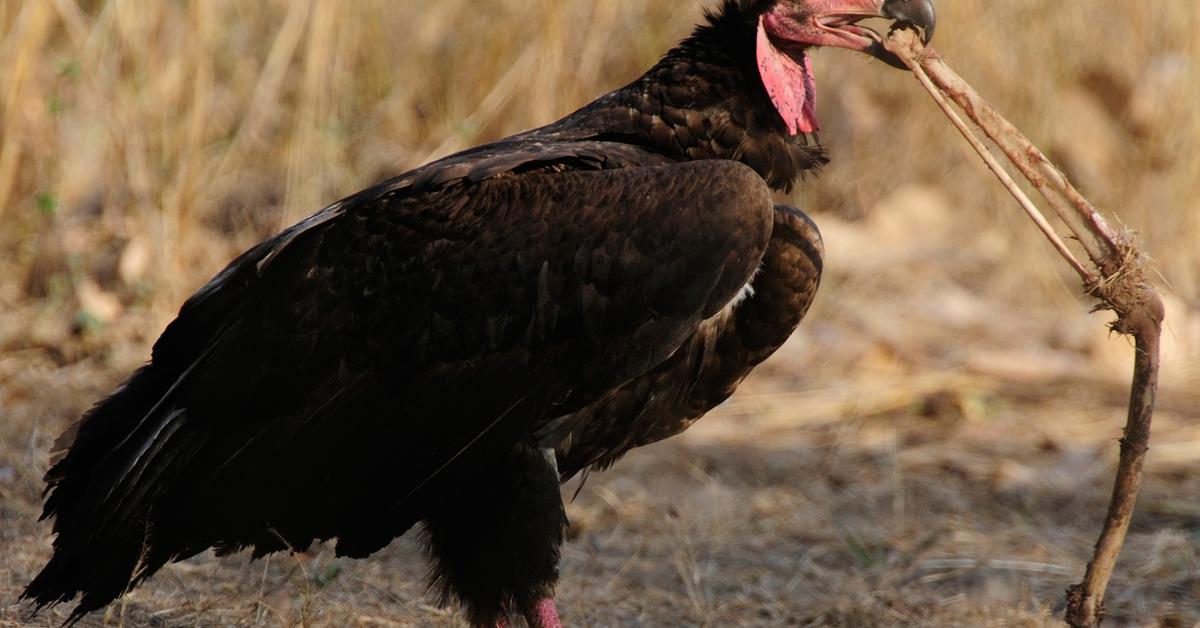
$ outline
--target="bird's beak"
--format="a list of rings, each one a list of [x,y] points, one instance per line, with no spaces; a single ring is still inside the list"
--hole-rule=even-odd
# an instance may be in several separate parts
[[[834,47],[864,52],[900,69],[905,67],[901,61],[883,47],[883,35],[859,24],[863,20],[874,18],[890,19],[895,21],[894,27],[912,27],[918,30],[923,41],[928,44],[934,33],[936,17],[932,0],[794,0],[776,4],[761,16],[762,25],[772,44],[782,50],[791,51],[793,46],[807,47],[814,46]]]
[[[882,16],[896,21],[893,28],[914,27],[918,32],[923,44],[927,44],[931,41],[934,34],[936,23],[936,14],[932,0],[884,0],[881,10]],[[897,57],[885,49],[881,40],[876,40],[866,52],[892,66],[901,69],[907,69],[904,63]]]
[[[936,13],[931,0],[886,0],[883,4],[882,10],[883,16],[897,21],[896,26],[912,26],[919,30],[922,43],[927,44],[932,40],[936,24]]]

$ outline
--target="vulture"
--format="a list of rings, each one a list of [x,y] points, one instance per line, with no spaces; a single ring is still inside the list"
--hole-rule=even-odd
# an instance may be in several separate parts
[[[553,123],[437,160],[342,199],[244,252],[187,300],[154,345],[151,358],[64,435],[65,453],[47,472],[44,518],[53,518],[53,555],[22,593],[37,609],[78,598],[68,623],[104,606],[171,562],[214,548],[220,556],[250,547],[255,557],[335,539],[338,556],[366,557],[419,523],[427,534],[431,589],[444,604],[458,602],[473,626],[505,626],[516,616],[539,628],[561,625],[553,597],[566,518],[559,484],[590,468],[605,468],[633,448],[675,435],[729,396],[750,371],[784,343],[812,303],[822,270],[822,242],[816,225],[801,211],[772,199],[828,160],[819,142],[810,51],[819,46],[851,49],[898,66],[863,19],[882,17],[932,36],[935,15],[931,0],[722,0],[693,32],[639,78]]]

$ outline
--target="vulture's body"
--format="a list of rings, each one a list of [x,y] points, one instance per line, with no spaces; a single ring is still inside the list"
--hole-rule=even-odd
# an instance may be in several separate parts
[[[154,347],[152,360],[82,418],[70,448],[48,474],[47,516],[55,517],[54,556],[25,592],[40,606],[82,596],[72,619],[106,604],[165,564],[208,549],[229,552],[249,547],[258,555],[334,538],[341,555],[366,556],[424,521],[439,591],[464,603],[476,624],[499,624],[511,612],[523,612],[534,624],[554,624],[552,596],[565,517],[557,485],[583,469],[610,464],[632,448],[673,435],[729,396],[744,377],[788,338],[812,301],[821,273],[822,244],[815,225],[797,209],[774,205],[770,195],[826,161],[811,136],[792,130],[760,77],[763,8],[730,2],[640,79],[551,125],[439,160],[346,198],[244,253],[188,300]]]

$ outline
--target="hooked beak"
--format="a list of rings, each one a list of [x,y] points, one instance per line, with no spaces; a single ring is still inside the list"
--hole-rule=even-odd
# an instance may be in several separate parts
[[[883,5],[882,10],[883,16],[897,21],[896,27],[912,26],[918,29],[923,44],[927,44],[932,40],[936,24],[936,13],[931,0],[886,0]]]
[[[895,20],[894,28],[912,27],[917,29],[923,42],[928,43],[934,35],[936,16],[932,0],[824,0],[820,3],[809,0],[781,1],[763,15],[763,24],[773,43],[783,50],[791,46],[819,46],[843,48],[866,53],[898,68],[905,68],[902,62],[884,48],[882,35],[858,23],[874,17]]]
[[[936,25],[936,13],[931,0],[887,0],[883,3],[882,12],[885,17],[896,20],[892,29],[908,27],[912,27],[917,30],[922,43],[927,45],[932,39]],[[886,63],[900,69],[907,69],[904,63],[896,56],[884,48],[882,40],[876,40],[866,52]]]

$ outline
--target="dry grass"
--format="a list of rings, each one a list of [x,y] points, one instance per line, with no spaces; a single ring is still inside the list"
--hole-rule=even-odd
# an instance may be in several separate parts
[[[1067,271],[976,163],[907,75],[829,50],[818,56],[821,113],[834,164],[793,199],[821,223],[829,249],[826,283],[802,331],[725,406],[676,441],[638,451],[611,473],[594,476],[570,509],[576,537],[565,552],[561,605],[572,625],[1053,625],[1066,585],[1078,579],[1103,515],[1120,426],[1131,348],[1106,334]],[[639,73],[698,19],[701,3],[633,0],[254,1],[0,0],[0,626],[24,621],[14,595],[48,554],[48,531],[34,522],[48,445],[57,432],[140,361],[181,300],[241,249],[340,196],[447,152],[549,121]],[[1061,165],[1095,202],[1138,233],[1161,273],[1169,308],[1160,415],[1143,500],[1109,597],[1113,625],[1190,626],[1200,622],[1200,252],[1200,7],[1193,2],[1132,3],[942,0],[938,48]],[[258,562],[204,557],[169,568],[93,623],[136,625],[438,625],[457,621],[422,596],[417,545],[406,538],[368,561],[333,560],[328,549]],[[45,613],[34,624],[51,626],[60,615]]]

